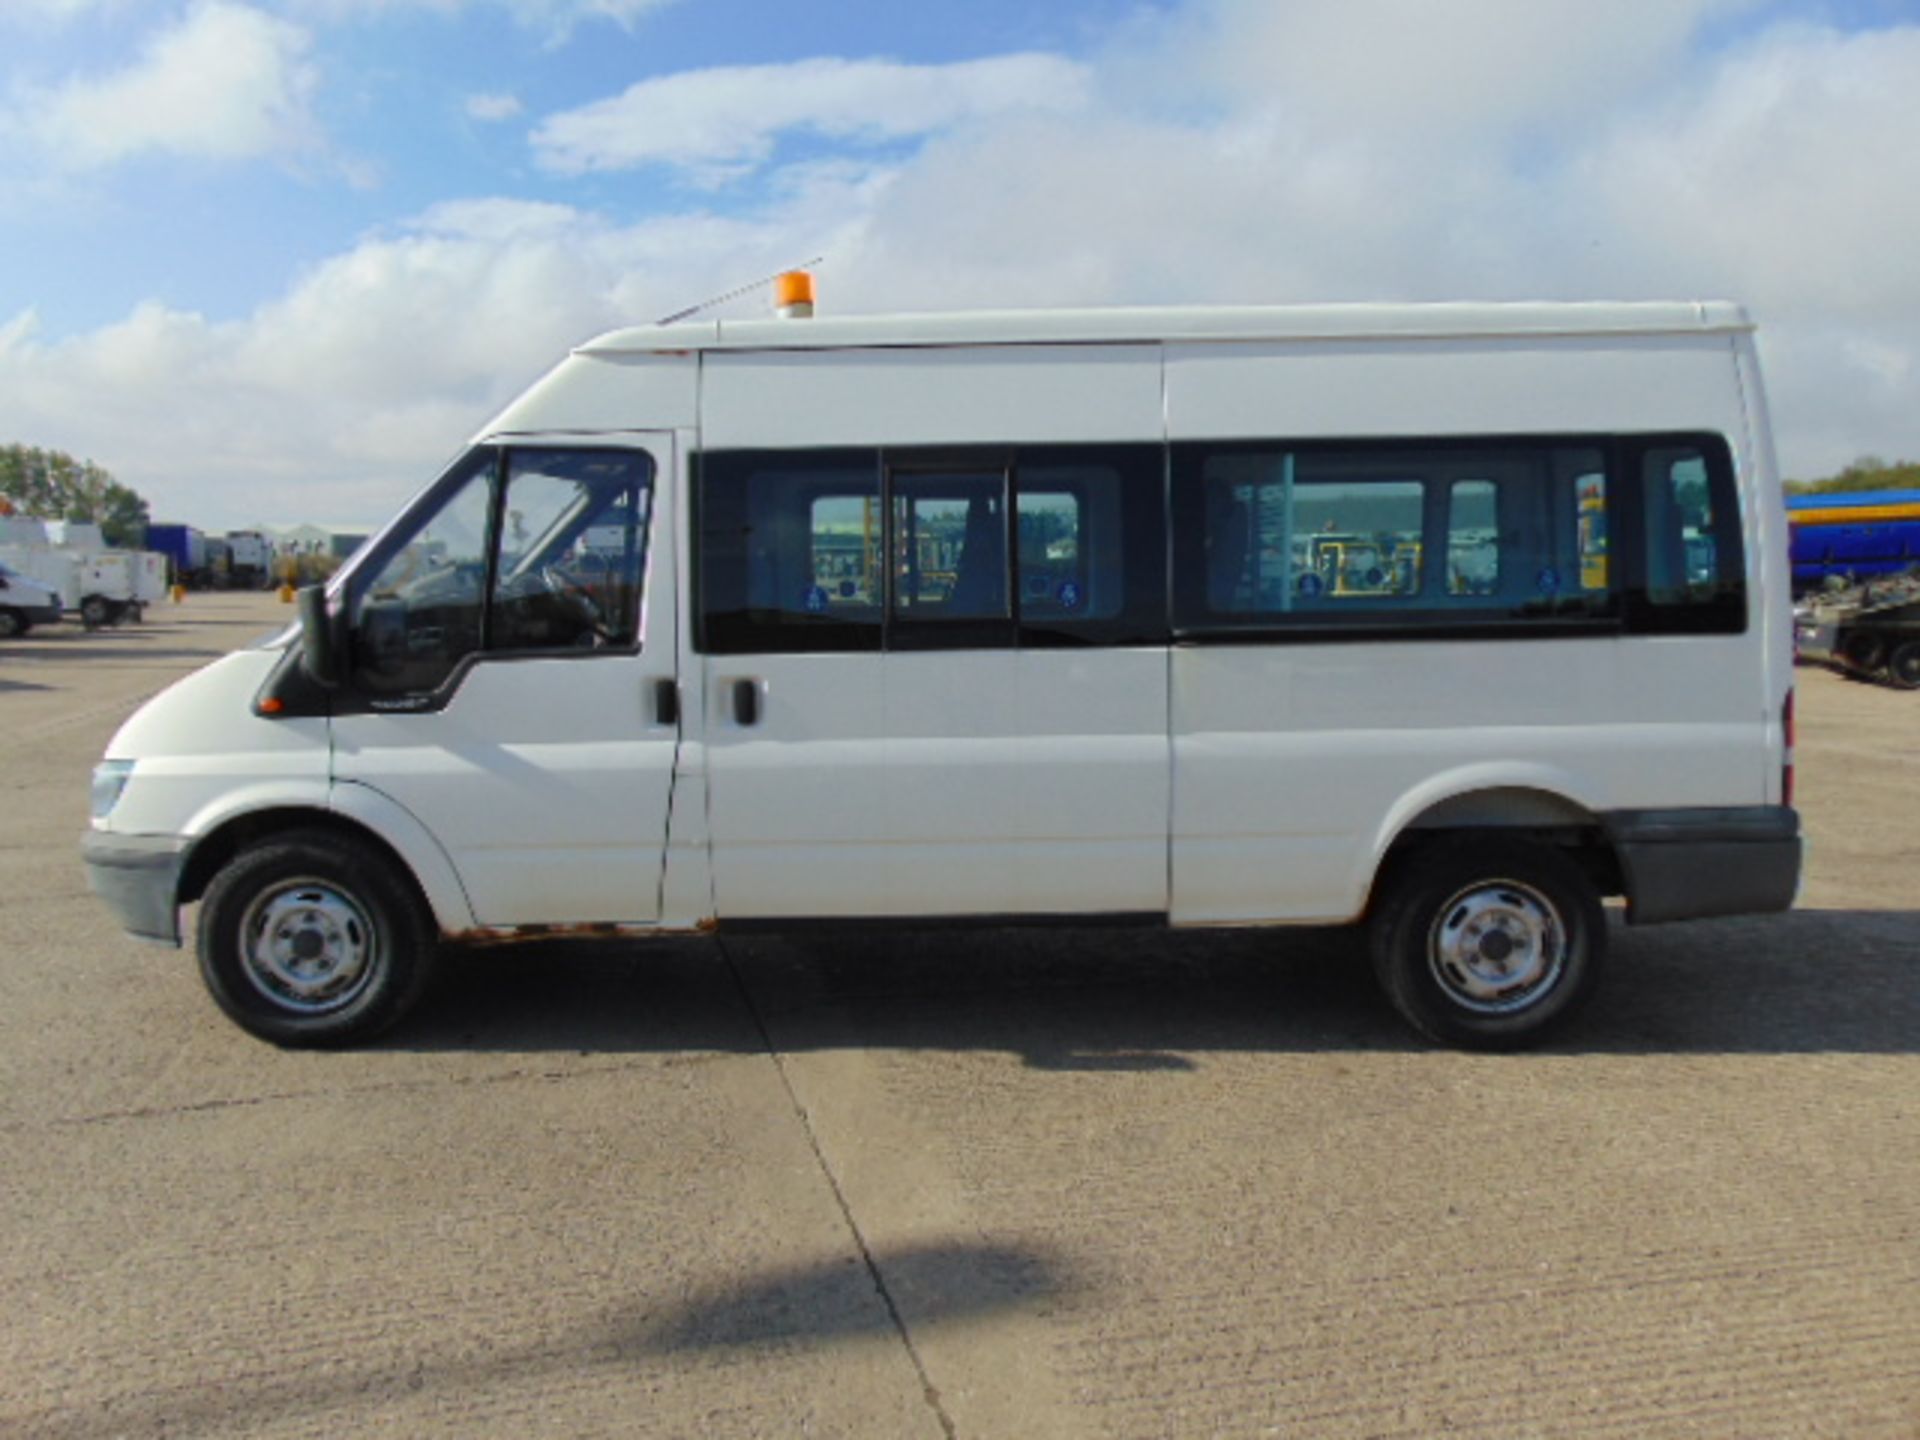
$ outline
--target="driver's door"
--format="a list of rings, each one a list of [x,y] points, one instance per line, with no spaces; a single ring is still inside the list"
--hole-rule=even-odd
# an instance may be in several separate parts
[[[452,859],[483,927],[657,921],[677,738],[672,435],[639,435],[480,447],[465,458],[359,566],[347,587],[353,630],[351,679],[335,708],[334,784],[367,786],[399,803],[427,827]]]

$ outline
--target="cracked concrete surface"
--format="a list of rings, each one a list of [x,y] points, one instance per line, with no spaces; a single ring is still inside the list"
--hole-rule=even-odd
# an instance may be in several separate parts
[[[1176,937],[1137,931],[759,936],[642,945],[586,942],[481,952],[448,963],[422,1015],[371,1050],[284,1054],[230,1027],[203,995],[189,957],[127,941],[86,891],[77,856],[89,768],[119,718],[173,677],[283,618],[270,596],[198,596],[139,630],[36,635],[0,653],[0,1435],[1327,1436],[1920,1435],[1920,731],[1920,699],[1802,671],[1800,767],[1812,864],[1794,915],[1614,932],[1614,967],[1590,1015],[1550,1052],[1489,1058],[1433,1050],[1408,1037],[1372,993],[1350,937],[1331,931]]]

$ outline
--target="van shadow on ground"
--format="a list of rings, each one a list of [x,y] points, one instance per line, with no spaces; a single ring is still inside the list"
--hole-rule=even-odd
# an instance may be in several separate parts
[[[884,1298],[860,1256],[850,1251],[804,1265],[741,1275],[722,1288],[680,1296],[654,1296],[610,1309],[580,1327],[525,1344],[504,1337],[480,1349],[426,1332],[398,1338],[361,1364],[340,1364],[329,1356],[307,1364],[296,1348],[274,1369],[228,1377],[216,1386],[190,1381],[117,1399],[109,1426],[96,1414],[66,1409],[26,1417],[26,1432],[52,1440],[79,1440],[104,1434],[187,1434],[240,1425],[248,1432],[297,1420],[316,1433],[346,1433],[373,1401],[425,1394],[456,1400],[514,1385],[540,1389],[556,1381],[684,1373],[690,1358],[744,1352],[776,1355],[825,1346],[898,1341],[891,1304],[917,1332],[1053,1302],[1083,1290],[1062,1259],[1025,1243],[955,1240],[875,1250],[871,1259],[888,1286]],[[341,1423],[330,1432],[323,1421],[330,1415]]]
[[[448,954],[434,989],[416,1016],[381,1043],[394,1049],[620,1052],[760,1051],[770,1038],[781,1051],[858,1047],[1009,1052],[1038,1069],[1190,1071],[1210,1052],[1315,1052],[1428,1048],[1396,1019],[1373,986],[1358,931],[1329,929],[1212,933],[1063,929],[914,932],[858,930],[654,941],[552,942]],[[1787,915],[1632,929],[1614,922],[1609,973],[1591,1009],[1550,1049],[1563,1053],[1914,1053],[1920,1050],[1920,914],[1906,911],[1800,911]]]

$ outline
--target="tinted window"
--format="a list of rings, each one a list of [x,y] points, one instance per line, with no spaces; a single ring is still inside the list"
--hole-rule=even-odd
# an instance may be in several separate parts
[[[700,643],[711,653],[760,653],[893,647],[918,649],[1154,643],[1164,638],[1163,453],[1159,446],[1028,447],[979,461],[911,452],[715,452],[700,459]]]
[[[1273,626],[1413,627],[1523,619],[1587,620],[1613,614],[1615,601],[1606,561],[1604,447],[1522,440],[1428,444],[1176,445],[1173,504],[1176,563],[1176,625],[1187,632]]]
[[[879,456],[873,451],[742,451],[703,454],[698,463],[700,548],[698,569],[700,641],[709,653],[760,653],[880,649],[884,608],[884,533]]]
[[[1642,574],[1635,598],[1633,628],[1643,631],[1698,631],[1738,633],[1745,629],[1746,611],[1743,549],[1738,505],[1729,452],[1717,438],[1640,443],[1635,453],[1643,542],[1640,551]]]

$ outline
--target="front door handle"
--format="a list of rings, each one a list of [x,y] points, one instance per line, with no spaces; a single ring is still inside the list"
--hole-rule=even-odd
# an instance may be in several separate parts
[[[760,693],[758,684],[754,679],[743,679],[734,680],[732,688],[732,704],[735,723],[743,727],[749,727],[757,724],[760,717]]]
[[[653,682],[653,717],[656,724],[664,727],[677,725],[679,720],[679,698],[677,682],[672,679],[658,679]]]

